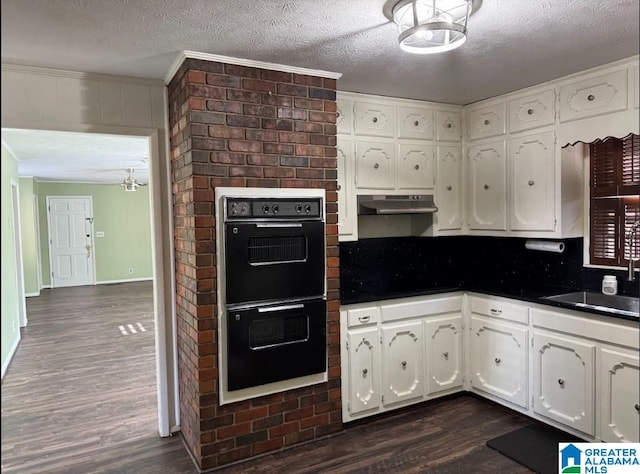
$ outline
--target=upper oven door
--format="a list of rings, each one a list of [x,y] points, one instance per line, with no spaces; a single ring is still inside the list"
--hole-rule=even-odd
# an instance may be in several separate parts
[[[320,221],[292,222],[232,223],[225,224],[225,241],[226,305],[233,304],[300,298],[316,297],[324,294],[325,282],[325,256],[324,223]]]

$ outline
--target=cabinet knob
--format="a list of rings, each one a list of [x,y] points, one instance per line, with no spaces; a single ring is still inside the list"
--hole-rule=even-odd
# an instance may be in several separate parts
[[[448,352],[444,352],[443,355],[445,359],[448,359],[449,355]]]
[[[529,115],[533,115],[534,111],[534,110],[530,108],[527,110],[527,114]]]
[[[368,315],[364,316],[358,317],[359,322],[364,323],[368,322],[370,320],[370,316]]]
[[[531,186],[532,186],[536,183],[532,180],[530,180],[529,182],[528,180],[528,185]]]
[[[378,119],[377,117],[373,117],[372,120],[373,123],[377,123]]]
[[[501,359],[499,358],[495,358],[494,360],[496,364],[499,364],[501,361]]]
[[[403,369],[406,369],[407,363],[406,361],[402,361],[401,364]]]
[[[587,100],[589,101],[593,101],[595,100],[595,96],[591,94],[589,96],[588,94]]]
[[[337,190],[340,191],[341,190],[341,186],[339,183],[337,186]]]
[[[452,186],[448,186],[446,187],[447,191],[451,191],[452,190]]]
[[[379,167],[379,163],[375,163],[373,167],[375,168],[373,169],[378,169]]]
[[[502,311],[498,309],[491,308],[490,311],[492,315],[501,315]]]
[[[341,117],[341,113],[339,111],[336,113],[336,117],[339,118]]]
[[[417,163],[414,167],[415,170],[419,170],[420,167]]]
[[[447,128],[451,129],[453,126],[453,124],[451,123],[447,123],[446,125],[446,129]]]
[[[484,187],[485,190],[488,190],[489,189],[489,185],[487,184],[485,184]]]
[[[368,372],[368,369],[366,368],[362,370],[363,377],[367,377],[366,376]]]
[[[484,120],[484,125],[489,125],[490,121],[488,120]]]
[[[564,386],[565,382],[563,379],[558,379],[558,383],[560,386]]]
[[[414,126],[417,127],[419,126],[419,121],[415,120],[417,121],[414,121]]]
[[[634,408],[635,408],[636,411],[640,412],[640,404],[635,404]]]

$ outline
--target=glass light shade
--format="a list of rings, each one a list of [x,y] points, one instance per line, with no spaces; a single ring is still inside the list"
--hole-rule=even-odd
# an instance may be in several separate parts
[[[428,54],[444,52],[457,48],[465,42],[467,30],[467,22],[472,10],[472,0],[402,0],[393,7],[393,21],[398,25],[399,31],[398,39],[401,49],[415,54]]]

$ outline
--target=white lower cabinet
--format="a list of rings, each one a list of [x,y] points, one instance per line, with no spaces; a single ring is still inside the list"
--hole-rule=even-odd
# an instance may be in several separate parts
[[[528,329],[514,325],[491,320],[472,314],[471,319],[471,347],[470,351],[471,363],[471,386],[475,389],[485,392],[526,409],[528,392],[527,375]]]
[[[640,442],[640,368],[638,352],[627,351],[623,352],[617,348],[602,348],[600,353],[601,365],[601,387],[602,401],[600,405],[601,409],[601,440],[608,442]]]
[[[350,331],[347,334],[347,344],[349,356],[349,368],[348,409],[352,415],[376,409],[380,406],[379,379],[379,344],[377,327],[367,329]]]
[[[430,318],[424,322],[425,336],[424,340],[425,356],[427,366],[426,375],[426,394],[430,395],[461,388],[463,383],[462,356],[462,318],[461,313],[453,316]]]
[[[552,334],[536,330],[533,335],[534,341],[533,371],[534,375],[533,387],[534,391],[533,406],[535,413],[551,419],[589,435],[595,435],[595,421],[594,398],[595,392],[594,379],[596,347],[593,343],[559,334]]]
[[[422,397],[424,388],[423,377],[424,370],[422,344],[422,325],[420,321],[408,323],[391,325],[382,327],[382,366],[383,404],[388,405],[412,399],[418,397]]]

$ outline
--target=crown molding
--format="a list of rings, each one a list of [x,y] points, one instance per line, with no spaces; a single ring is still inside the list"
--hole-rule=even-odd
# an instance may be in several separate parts
[[[292,66],[246,59],[205,53],[187,50],[183,50],[178,54],[165,78],[165,84],[168,84],[186,59],[195,59],[256,68],[319,77],[338,80],[343,74],[321,70],[303,68]]]
[[[155,87],[164,87],[164,81],[157,79],[148,79],[126,76],[122,76],[64,70],[30,66],[2,63],[1,68],[2,72],[12,72],[25,73],[44,76],[55,77],[69,78],[110,82],[145,85]]]

